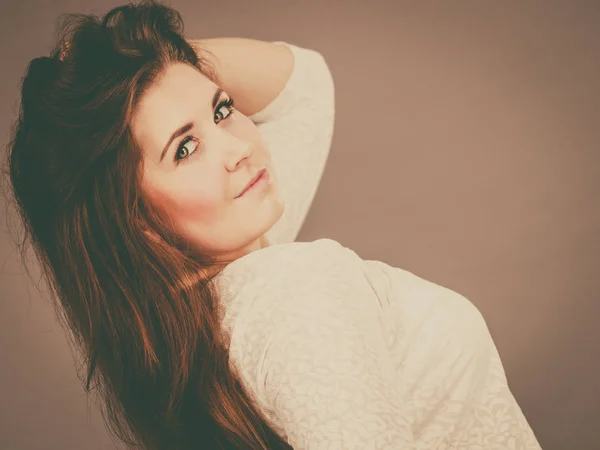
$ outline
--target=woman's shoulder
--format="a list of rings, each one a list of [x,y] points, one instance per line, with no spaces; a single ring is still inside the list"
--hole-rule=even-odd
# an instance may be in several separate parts
[[[338,256],[343,253],[345,248],[338,241],[327,238],[322,238],[317,240],[308,242],[296,241],[270,245],[250,253],[234,261],[226,267],[225,271],[230,271],[242,269],[248,269],[257,266],[262,268],[269,267],[281,267],[281,264],[289,264],[300,265],[309,263],[312,266],[322,260],[319,258],[330,258]]]
[[[293,285],[310,283],[314,284],[317,279],[330,278],[336,278],[352,276],[352,270],[358,258],[355,253],[345,247],[335,240],[327,238],[322,238],[311,242],[302,242],[298,241],[273,245],[255,251],[237,259],[224,268],[219,277],[221,285],[227,285],[229,291],[237,293],[255,291],[264,295],[266,291],[277,291],[277,289],[288,289]]]
[[[311,242],[294,242],[272,245],[250,253],[232,262],[214,279],[218,290],[224,328],[232,332],[235,323],[239,326],[257,321],[262,321],[265,316],[275,319],[279,313],[284,316],[291,314],[295,304],[299,302],[309,308],[308,303],[326,295],[330,298],[337,298],[339,294],[356,290],[351,287],[359,279],[356,275],[356,266],[342,245],[333,239],[322,238]]]
[[[312,241],[297,241],[286,243],[272,245],[260,250],[270,250],[270,253],[264,253],[262,256],[259,252],[255,255],[259,257],[263,256],[272,259],[294,260],[303,261],[297,258],[312,258],[318,256],[332,257],[342,252],[345,248],[336,240],[328,238],[322,238]]]
[[[255,260],[262,266],[269,266],[283,278],[287,279],[301,273],[306,270],[313,278],[321,273],[327,273],[337,268],[341,270],[350,262],[360,259],[351,249],[347,248],[334,239],[322,238],[311,242],[295,242],[271,246],[266,249],[271,251],[255,254]]]

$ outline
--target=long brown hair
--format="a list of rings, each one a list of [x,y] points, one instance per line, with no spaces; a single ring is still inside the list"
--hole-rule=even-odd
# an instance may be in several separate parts
[[[147,200],[141,189],[142,157],[130,131],[130,119],[142,94],[158,77],[167,64],[175,61],[190,64],[214,81],[216,75],[183,38],[183,25],[179,12],[153,1],[116,7],[102,17],[78,14],[61,15],[56,43],[50,57],[37,57],[30,62],[22,82],[20,113],[8,146],[6,169],[14,193],[16,210],[23,224],[23,239],[18,244],[24,262],[28,239],[31,243],[55,301],[56,315],[85,359],[87,393],[95,387],[102,401],[102,412],[110,432],[131,447],[149,450],[181,449],[291,449],[269,426],[228,364],[228,349],[220,333],[217,294],[207,270],[215,261],[189,247],[164,212]]]

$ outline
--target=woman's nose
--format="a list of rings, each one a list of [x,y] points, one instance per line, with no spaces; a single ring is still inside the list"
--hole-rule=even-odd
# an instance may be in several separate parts
[[[253,143],[239,138],[234,137],[233,139],[229,139],[226,143],[227,147],[226,151],[228,164],[230,170],[234,170],[240,162],[247,158],[253,153],[254,145]]]

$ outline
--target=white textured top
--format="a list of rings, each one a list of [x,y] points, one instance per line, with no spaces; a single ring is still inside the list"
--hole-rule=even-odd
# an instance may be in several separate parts
[[[470,301],[458,293],[380,261],[363,260],[355,252],[328,238],[309,242],[294,242],[314,197],[331,147],[334,117],[334,90],[332,76],[321,54],[280,41],[291,48],[296,59],[293,74],[281,94],[262,111],[251,117],[261,129],[278,173],[286,206],[283,216],[267,234],[271,246],[252,252],[232,262],[214,279],[220,291],[222,329],[229,344],[230,364],[274,430],[295,449],[398,449],[541,449],[508,386],[501,360],[482,315]]]

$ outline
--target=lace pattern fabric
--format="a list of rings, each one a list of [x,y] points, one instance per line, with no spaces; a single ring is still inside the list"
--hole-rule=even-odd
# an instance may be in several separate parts
[[[323,57],[318,52],[279,41],[294,53],[294,71],[284,90],[267,108],[251,117],[259,127],[270,150],[286,204],[283,216],[266,234],[270,245],[233,261],[214,279],[221,293],[222,329],[229,343],[230,363],[272,426],[294,449],[428,449],[499,449],[539,450],[540,446],[508,386],[501,361],[483,317],[470,301],[456,292],[379,261],[362,260],[355,252],[328,238],[308,243],[294,242],[318,188],[332,142],[334,115],[334,89],[332,76]]]

